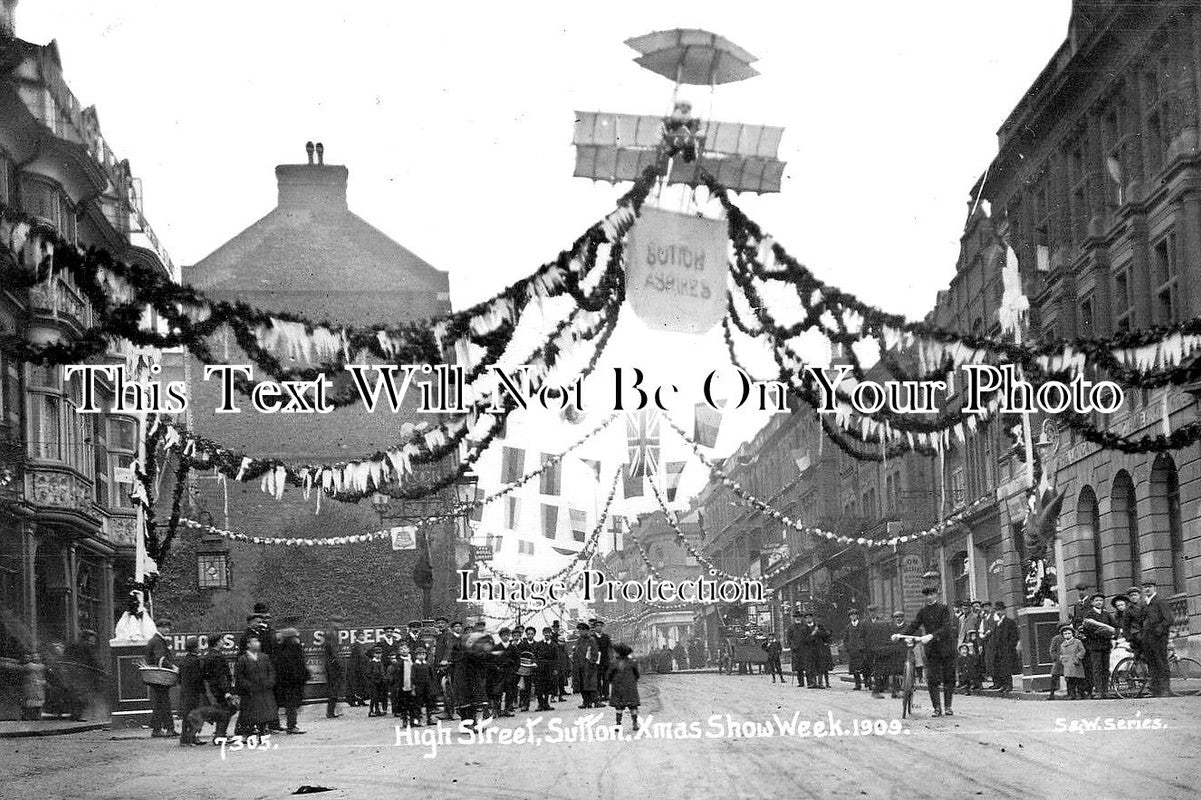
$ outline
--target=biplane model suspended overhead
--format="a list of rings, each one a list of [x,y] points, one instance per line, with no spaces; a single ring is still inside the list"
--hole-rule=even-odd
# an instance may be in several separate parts
[[[682,29],[658,32],[627,40],[626,44],[642,54],[634,62],[673,81],[675,86],[671,116],[640,115],[603,112],[577,112],[573,144],[576,148],[575,176],[614,183],[635,180],[647,167],[655,165],[668,147],[674,157],[665,182],[695,187],[702,184],[705,172],[731,191],[764,193],[780,191],[785,163],[776,158],[783,127],[705,120],[691,116],[691,104],[676,99],[681,84],[714,86],[753,77],[759,73],[749,64],[757,58],[721,36],[696,29]]]

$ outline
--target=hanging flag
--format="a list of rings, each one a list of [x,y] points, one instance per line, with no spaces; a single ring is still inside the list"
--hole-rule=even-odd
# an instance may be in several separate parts
[[[665,466],[666,470],[666,497],[669,502],[674,501],[676,496],[679,485],[686,462],[667,462]]]
[[[610,527],[609,529],[613,536],[613,550],[622,550],[621,537],[624,531],[624,517],[620,515],[612,515],[610,518]]]
[[[585,542],[587,538],[587,526],[586,513],[583,509],[569,508],[569,514],[573,539],[578,542]]]
[[[469,521],[478,523],[482,521],[483,511],[484,507],[481,501],[485,498],[485,493],[483,489],[477,486],[475,489],[475,494],[474,498],[476,503],[471,509],[469,513]]]
[[[627,499],[644,496],[643,487],[644,478],[636,475],[631,475],[628,467],[622,472],[623,484],[623,496]]]
[[[1006,247],[1006,261],[1002,273],[1003,294],[998,312],[998,316],[1001,328],[1004,333],[1011,333],[1017,330],[1029,307],[1029,301],[1023,292],[1017,256],[1012,248]]]
[[[542,512],[543,534],[545,538],[551,539],[555,539],[557,535],[559,508],[558,506],[547,504],[542,504]]]
[[[599,460],[587,459],[580,459],[582,463],[592,471],[595,480],[599,482],[601,474],[601,463]]]
[[[539,477],[540,493],[547,495],[559,495],[561,483],[561,463],[555,455],[543,453],[541,457],[541,472]]]
[[[713,408],[706,403],[702,402],[696,404],[694,412],[694,440],[698,445],[709,448],[716,447],[722,416],[721,411]]]
[[[501,482],[507,484],[514,483],[521,478],[524,471],[525,449],[504,446],[502,452],[502,467]]]
[[[638,477],[652,477],[657,474],[660,445],[659,430],[660,421],[658,410],[646,409],[636,415],[630,414],[626,416],[628,451],[627,474]]]

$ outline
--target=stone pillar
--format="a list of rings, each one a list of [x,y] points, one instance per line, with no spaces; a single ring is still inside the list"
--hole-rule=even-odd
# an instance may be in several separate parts
[[[77,569],[78,561],[75,543],[69,541],[64,544],[61,554],[64,572],[65,592],[64,613],[66,617],[64,628],[64,644],[69,643],[75,640],[78,634],[77,579]]]
[[[101,579],[103,583],[101,608],[103,618],[96,633],[99,642],[106,643],[113,636],[114,628],[115,612],[113,590],[113,566],[111,557],[106,557],[102,560]]]
[[[1191,187],[1182,194],[1180,201],[1180,223],[1176,228],[1179,248],[1177,278],[1181,301],[1178,313],[1178,319],[1188,319],[1201,314],[1201,187]]]
[[[39,541],[36,536],[36,526],[32,523],[26,523],[21,526],[22,546],[22,563],[24,571],[24,587],[26,594],[25,610],[26,614],[25,622],[32,636],[32,645],[35,650],[40,649],[39,634],[36,583],[36,558]]]

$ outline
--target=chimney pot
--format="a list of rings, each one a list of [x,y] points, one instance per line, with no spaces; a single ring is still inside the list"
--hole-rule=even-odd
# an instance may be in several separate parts
[[[15,20],[16,12],[16,8],[18,0],[0,0],[0,36],[15,36],[16,30],[16,24]]]
[[[305,147],[308,159],[308,162],[310,165],[314,163],[313,157],[314,155],[314,145],[312,141],[308,141]]]
[[[324,150],[323,143],[319,142],[316,145],[317,162],[320,166],[324,164],[323,155],[324,157]]]

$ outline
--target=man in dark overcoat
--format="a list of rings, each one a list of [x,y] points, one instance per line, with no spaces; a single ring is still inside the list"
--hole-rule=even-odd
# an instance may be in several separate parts
[[[866,626],[861,622],[858,610],[852,609],[849,613],[849,621],[844,636],[844,642],[848,657],[848,668],[854,679],[854,690],[861,690],[864,685],[870,685],[870,673],[867,669]]]
[[[1142,581],[1144,601],[1140,624],[1141,642],[1144,656],[1147,661],[1149,673],[1150,690],[1152,697],[1160,697],[1170,694],[1170,678],[1168,658],[1168,646],[1174,615],[1168,603],[1158,595],[1156,582],[1150,579]]]
[[[993,665],[994,681],[1003,694],[1013,692],[1013,676],[1022,672],[1021,660],[1018,652],[1019,632],[1015,621],[1006,614],[1006,605],[1002,600],[993,604],[997,614],[995,626],[989,637],[993,645]]]
[[[1101,592],[1093,595],[1090,606],[1082,615],[1079,632],[1086,651],[1086,671],[1090,676],[1093,696],[1099,696],[1103,699],[1109,699],[1110,656],[1114,638],[1118,630],[1118,624],[1114,616],[1104,608],[1105,597]]]

